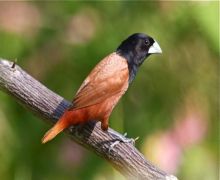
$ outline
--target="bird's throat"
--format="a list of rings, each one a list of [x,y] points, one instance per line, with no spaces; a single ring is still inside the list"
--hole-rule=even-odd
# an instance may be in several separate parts
[[[131,83],[134,79],[136,76],[138,70],[138,66],[135,64],[130,63],[130,65],[128,62],[129,74],[129,83]]]
[[[131,83],[134,79],[137,73],[138,69],[141,64],[137,62],[140,62],[141,61],[138,61],[138,57],[137,56],[136,57],[134,53],[130,51],[130,52],[123,53],[123,52],[119,50],[120,51],[115,52],[119,55],[123,57],[127,60],[129,72],[129,83]]]

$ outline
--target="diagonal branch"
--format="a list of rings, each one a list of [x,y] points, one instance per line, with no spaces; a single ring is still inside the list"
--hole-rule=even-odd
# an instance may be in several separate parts
[[[114,139],[124,138],[123,136],[110,128],[109,127],[108,133],[103,132],[100,127],[100,123],[92,121],[81,127],[72,127],[66,130],[66,134],[67,132],[73,140],[90,150],[94,152],[111,163],[113,167],[120,171],[123,175],[129,179],[160,179],[173,180],[178,178],[167,174],[153,165],[148,161],[144,157],[133,145],[132,143],[119,143],[109,152],[109,148],[113,141],[114,143]],[[15,98],[18,102],[26,107],[26,109],[31,111],[35,114],[43,119],[48,121],[54,124],[64,111],[71,103],[47,88],[35,79],[28,74],[18,66],[11,62],[6,60],[0,59],[0,89],[4,91]]]

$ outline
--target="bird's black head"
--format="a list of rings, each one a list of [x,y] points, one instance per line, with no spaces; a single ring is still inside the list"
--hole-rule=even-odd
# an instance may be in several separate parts
[[[136,74],[138,68],[144,61],[149,55],[158,53],[162,53],[162,51],[160,47],[156,41],[151,37],[145,34],[141,33],[136,33],[130,36],[120,44],[116,51],[116,53],[123,57],[128,61],[129,70],[130,74],[129,81],[130,83],[134,78]]]

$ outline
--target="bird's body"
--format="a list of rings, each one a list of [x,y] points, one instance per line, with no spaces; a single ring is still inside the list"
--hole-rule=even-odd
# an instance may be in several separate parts
[[[101,121],[101,127],[104,131],[108,129],[108,123],[109,117],[113,109],[118,102],[121,97],[127,90],[130,82],[134,79],[137,69],[148,55],[147,53],[143,54],[141,58],[140,55],[135,53],[134,51],[133,55],[127,46],[126,49],[129,53],[128,55],[123,49],[127,44],[125,39],[116,51],[107,56],[101,61],[97,64],[84,81],[77,92],[73,100],[72,104],[73,104],[70,108],[66,110],[62,116],[54,126],[45,135],[42,141],[44,143],[50,140],[56,136],[60,132],[71,125],[75,125],[85,123],[90,120],[96,120]],[[149,48],[154,44],[149,44],[147,49],[149,52]],[[147,35],[138,34],[143,35],[145,39]],[[153,43],[155,42],[152,38],[148,41],[153,40]],[[139,49],[143,47],[139,45]],[[141,60],[140,62],[137,60]]]

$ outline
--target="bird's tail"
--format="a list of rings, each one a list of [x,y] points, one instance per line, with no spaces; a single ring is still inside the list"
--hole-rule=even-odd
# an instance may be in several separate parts
[[[62,131],[67,127],[68,127],[69,123],[67,121],[63,116],[62,118],[58,120],[56,124],[49,130],[47,131],[42,139],[42,142],[43,144],[46,143],[51,140],[58,134]]]

